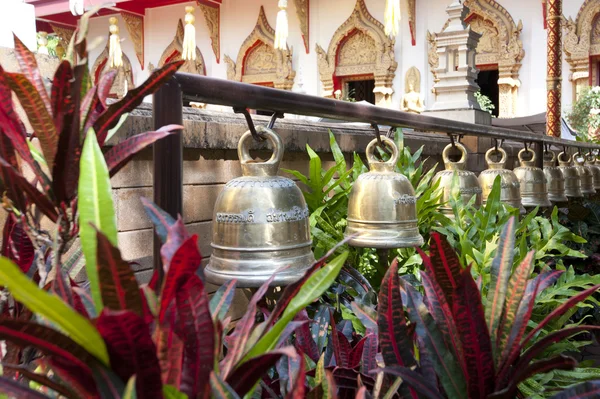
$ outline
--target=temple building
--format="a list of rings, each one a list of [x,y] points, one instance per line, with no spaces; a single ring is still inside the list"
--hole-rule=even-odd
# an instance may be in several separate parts
[[[169,61],[181,58],[186,19],[186,7],[193,7],[197,59],[186,62],[183,71],[322,96],[372,103],[381,106],[415,112],[432,109],[436,101],[441,56],[450,57],[439,49],[439,35],[447,29],[450,19],[446,8],[459,0],[401,0],[401,20],[397,36],[386,35],[384,28],[385,0],[289,0],[286,5],[289,30],[286,50],[276,50],[274,44],[278,9],[278,0],[199,0],[195,3],[172,0],[115,0],[90,20],[90,42],[96,45],[90,53],[90,66],[95,80],[107,66],[110,19],[115,16],[123,52],[123,63],[113,95],[117,97],[146,78],[151,71]],[[462,0],[468,10],[463,20],[479,37],[475,54],[476,83],[495,107],[494,115],[504,119],[545,113],[547,82],[547,0]],[[562,113],[568,112],[575,98],[583,87],[600,84],[600,0],[562,0]],[[70,10],[68,0],[7,0],[15,5],[9,7],[8,20],[0,26],[0,46],[7,46],[7,31],[13,30],[34,46],[31,29],[58,36],[60,47],[66,48],[78,19]],[[85,10],[91,8],[98,1],[80,0]]]

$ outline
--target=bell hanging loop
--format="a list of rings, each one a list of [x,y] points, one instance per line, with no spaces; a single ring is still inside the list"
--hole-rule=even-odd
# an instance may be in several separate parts
[[[259,287],[277,271],[272,286],[288,285],[298,280],[314,262],[314,256],[311,250],[312,242],[310,235],[309,211],[301,191],[292,180],[277,175],[284,151],[284,147],[280,138],[274,131],[263,126],[257,126],[257,133],[267,138],[273,148],[273,152],[269,160],[262,162],[253,161],[249,152],[249,145],[252,141],[252,134],[249,130],[241,136],[238,146],[238,154],[241,164],[242,176],[228,182],[218,197],[215,205],[212,226],[213,230],[211,246],[213,250],[209,263],[204,271],[207,281],[219,285],[236,278],[240,287]]]
[[[525,148],[519,151],[518,156],[520,166],[513,170],[519,181],[520,187],[521,202],[524,207],[549,207],[553,204],[549,201],[546,180],[546,176],[542,170],[536,166],[536,154],[532,149],[525,146]],[[530,154],[530,159],[525,161],[524,154]]]
[[[370,171],[359,176],[352,187],[348,201],[348,224],[344,236],[351,237],[348,244],[356,247],[379,248],[386,249],[419,246],[425,242],[419,233],[417,217],[415,192],[409,180],[402,174],[395,172],[395,167],[399,154],[398,149],[393,140],[386,137],[381,137],[383,144],[392,152],[389,161],[380,161],[375,156],[375,147],[379,144],[377,139],[372,140],[366,148],[366,157],[369,164]]]
[[[524,212],[521,202],[520,188],[520,184],[518,179],[514,172],[505,168],[505,165],[508,157],[506,151],[499,146],[494,148],[490,148],[485,154],[485,158],[488,168],[480,173],[478,178],[482,189],[482,203],[485,204],[493,188],[494,182],[497,176],[500,176],[501,182],[501,187],[500,198],[501,202],[505,203]],[[493,161],[491,156],[495,154],[500,154],[502,158],[498,161]]]
[[[556,160],[557,158],[555,152],[546,150],[544,153],[543,164],[543,171],[546,178],[548,195],[549,200],[554,203],[563,203],[569,201],[565,193],[565,179],[561,170],[556,165]],[[551,158],[544,157],[550,153]]]
[[[557,158],[559,164],[558,168],[562,173],[565,180],[565,193],[568,198],[580,198],[584,196],[581,189],[581,179],[580,175],[578,171],[572,164],[572,157],[565,152],[561,152]]]
[[[589,167],[585,166],[585,157],[578,151],[573,157],[574,166],[578,173],[581,179],[581,191],[583,195],[593,195],[597,192],[594,187],[594,179],[592,171]]]
[[[440,211],[448,217],[453,217],[454,213],[449,203],[453,195],[453,190],[457,190],[462,202],[466,204],[475,196],[474,206],[479,207],[482,201],[482,190],[477,176],[472,172],[466,170],[468,152],[464,145],[454,141],[445,147],[442,153],[442,158],[445,166],[445,170],[438,172],[433,179],[434,184],[439,181],[439,187],[443,189],[443,194],[440,201],[443,205],[440,207]],[[450,151],[455,147],[460,153],[460,158],[457,162],[450,159]],[[454,186],[455,180],[456,175],[456,186]]]

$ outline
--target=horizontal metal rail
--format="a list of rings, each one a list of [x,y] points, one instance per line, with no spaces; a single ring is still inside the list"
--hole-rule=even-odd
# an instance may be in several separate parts
[[[590,143],[571,141],[539,134],[493,126],[467,123],[420,114],[414,114],[386,108],[331,99],[238,82],[186,73],[177,73],[175,77],[181,87],[184,98],[189,101],[194,101],[237,108],[245,108],[333,119],[348,122],[362,122],[397,127],[404,127],[422,131],[494,138],[526,142],[542,143],[559,147],[575,147],[583,149],[600,149],[600,145]]]

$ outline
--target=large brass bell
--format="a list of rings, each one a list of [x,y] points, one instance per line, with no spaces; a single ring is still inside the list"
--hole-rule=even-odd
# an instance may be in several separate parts
[[[446,203],[440,208],[441,212],[449,216],[453,216],[453,211],[449,204],[453,189],[457,189],[463,203],[468,203],[475,195],[475,200],[474,205],[478,207],[481,205],[482,197],[482,191],[477,176],[472,172],[465,170],[467,161],[467,150],[461,143],[454,143],[445,147],[442,153],[442,157],[445,165],[445,170],[439,172],[433,177],[434,184],[439,180],[439,187],[443,187],[443,194],[441,202]],[[449,152],[453,147],[457,148],[461,154],[461,158],[455,162],[450,159]],[[453,187],[454,177],[456,174],[456,187]]]
[[[274,131],[259,125],[256,131],[268,139],[273,147],[273,153],[270,159],[264,162],[255,162],[249,155],[248,142],[252,136],[250,132],[243,133],[238,145],[238,154],[241,164],[242,176],[228,182],[218,197],[214,208],[212,242],[213,251],[208,264],[204,272],[207,280],[214,284],[222,284],[233,279],[237,279],[239,287],[256,287],[261,285],[277,271],[285,266],[285,270],[277,273],[272,286],[286,285],[298,280],[314,261],[309,224],[309,212],[301,191],[292,180],[277,175],[284,149],[281,139]]]
[[[513,170],[519,181],[521,198],[522,205],[526,207],[549,207],[552,205],[548,197],[546,177],[542,169],[535,166],[536,156],[535,152],[531,148],[523,149],[518,154],[520,166]],[[524,160],[524,153],[532,154],[530,160]]]
[[[576,168],[572,164],[571,160],[571,156],[565,153],[566,152],[561,152],[558,156],[559,169],[560,169],[564,177],[565,181],[565,193],[567,197],[572,198],[579,198],[584,196],[581,190],[581,178]]]
[[[501,202],[505,203],[515,208],[522,209],[519,180],[513,171],[504,168],[507,158],[507,153],[502,147],[490,148],[484,156],[489,168],[481,172],[478,178],[483,192],[482,196],[482,200],[485,205],[493,187],[494,182],[497,176],[501,176],[501,187],[500,198]],[[500,161],[494,162],[490,157],[496,153],[502,154]]]
[[[415,192],[409,180],[403,175],[394,171],[398,156],[398,150],[394,142],[390,138],[380,137],[385,146],[391,149],[392,153],[389,161],[378,161],[374,155],[374,150],[377,143],[376,139],[369,143],[366,150],[366,156],[370,167],[370,171],[359,176],[353,185],[349,197],[347,224],[345,236],[355,236],[349,240],[349,244],[357,247],[380,248],[397,248],[419,246],[424,243],[423,239],[418,230]]]
[[[600,190],[600,166],[597,162],[597,160],[595,156],[589,153],[586,157],[585,166],[586,166],[591,170],[593,177],[594,187],[596,191]]]
[[[565,193],[565,179],[562,172],[556,165],[556,154],[552,151],[548,151],[547,153],[551,154],[551,159],[544,158],[543,163],[543,171],[546,177],[548,194],[549,200],[555,203],[567,202],[568,199]]]
[[[585,158],[578,152],[573,157],[574,166],[581,178],[581,190],[582,194],[587,195],[592,195],[596,193],[594,186],[593,174],[590,168],[584,165]]]

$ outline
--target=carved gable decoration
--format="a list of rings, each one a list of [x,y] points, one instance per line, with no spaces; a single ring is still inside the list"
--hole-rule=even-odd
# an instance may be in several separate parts
[[[395,40],[385,35],[384,26],[371,15],[366,7],[364,0],[358,0],[351,15],[335,32],[330,42],[327,53],[318,43],[316,47],[320,77],[324,87],[324,96],[333,98],[334,86],[334,77],[361,75],[374,75],[375,84],[376,105],[389,106],[393,92],[392,84],[397,66],[395,59],[394,48]]]
[[[525,54],[520,36],[523,27],[521,20],[517,25],[507,10],[494,0],[465,0],[464,4],[470,11],[465,21],[470,24],[472,29],[478,33],[482,34],[477,50],[477,64],[498,64],[500,69],[509,70],[511,76],[505,76],[517,79],[522,60]]]
[[[357,68],[362,68],[366,71],[370,71],[375,69],[377,61],[377,53],[375,41],[366,33],[356,30],[343,42],[339,50],[337,59],[336,76],[353,75]]]
[[[224,59],[227,65],[227,76],[229,80],[233,80],[256,84],[271,84],[276,88],[287,90],[291,90],[294,83],[295,72],[292,67],[292,49],[278,50],[274,49],[274,42],[275,32],[268,22],[262,5],[255,28],[243,43],[239,51],[236,62],[226,55]]]
[[[570,79],[573,83],[574,87],[574,98],[575,100],[583,88],[589,85],[590,70],[589,69],[589,57],[600,55],[600,2],[596,0],[586,0],[582,5],[574,22],[572,18],[563,21],[565,30],[566,31],[563,40],[563,47],[566,55],[566,59],[571,67],[571,74]],[[592,79],[592,84],[597,85],[600,83]]]
[[[122,56],[123,65],[118,68],[118,72],[109,93],[109,97],[117,99],[121,98],[130,90],[134,88],[134,81],[131,62],[124,52]],[[105,48],[93,64],[91,72],[95,85],[97,85],[104,71],[108,70],[109,41],[107,39],[107,44]]]
[[[177,61],[182,59],[181,57],[183,49],[182,47],[184,34],[183,20],[179,19],[176,34],[173,40],[162,53],[158,66],[159,68],[167,63]],[[187,60],[178,71],[194,74],[206,75],[205,64],[202,54],[197,46],[196,49],[196,60]]]

